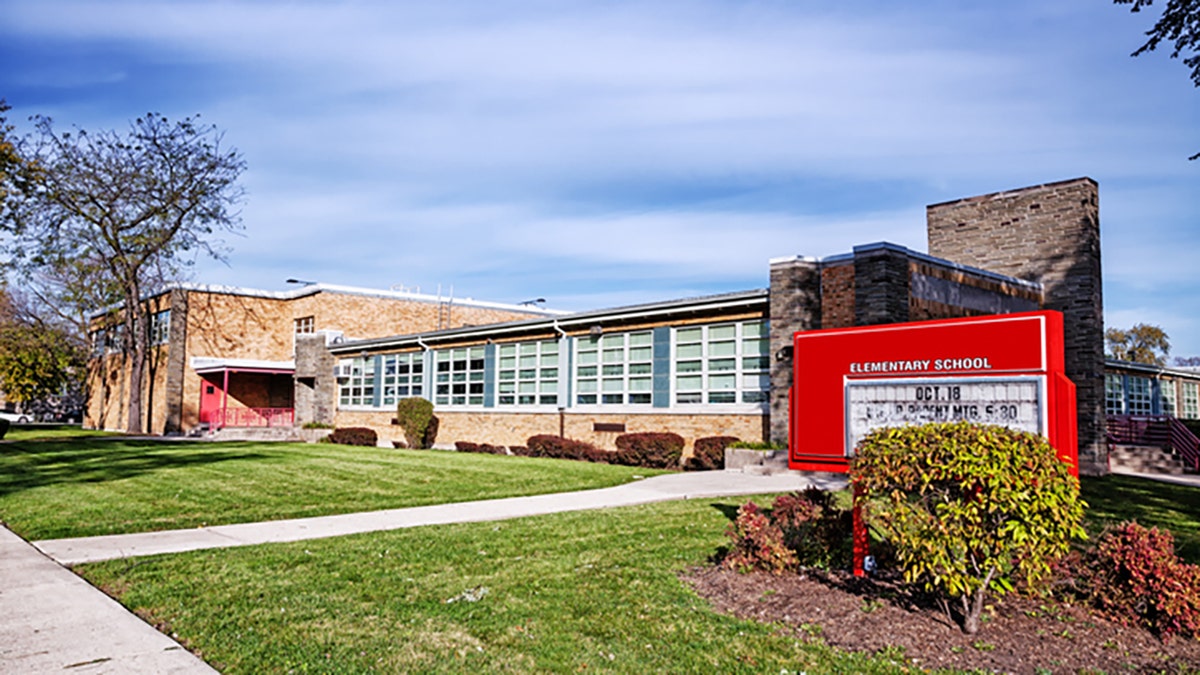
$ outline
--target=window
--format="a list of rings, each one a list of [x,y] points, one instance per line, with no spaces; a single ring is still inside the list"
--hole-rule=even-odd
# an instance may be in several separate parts
[[[1148,415],[1152,413],[1151,379],[1146,377],[1130,376],[1127,383],[1127,406],[1128,414],[1135,415]]]
[[[503,406],[518,405],[558,405],[559,359],[559,342],[552,340],[500,345],[498,349],[497,392],[497,405]]]
[[[1105,375],[1105,413],[1111,415],[1119,415],[1125,413],[1124,401],[1123,377],[1119,374],[1109,373]]]
[[[106,344],[106,333],[104,329],[97,329],[89,333],[89,336],[92,356],[99,356],[103,354]]]
[[[1173,416],[1179,415],[1176,408],[1175,384],[1174,380],[1163,379],[1159,381],[1160,388],[1161,408],[1162,413]]]
[[[1200,418],[1200,387],[1196,382],[1181,382],[1182,417],[1188,419],[1196,419]]]
[[[382,356],[381,384],[382,388],[382,405],[389,407],[396,405],[399,399],[420,396],[423,382],[423,352],[402,353]]]
[[[313,316],[308,316],[294,319],[294,334],[310,334],[315,332],[315,320]]]
[[[110,352],[115,351],[122,351],[124,348],[124,324],[115,324],[104,330],[105,343],[105,349]]]
[[[688,327],[675,330],[673,385],[676,404],[695,404],[762,403],[768,400],[770,385],[769,340],[766,321],[754,321],[741,323]]]
[[[152,315],[150,321],[149,333],[150,343],[155,345],[168,343],[170,336],[170,310],[163,310]]]
[[[339,405],[346,406],[370,406],[374,405],[375,379],[374,357],[360,358],[340,361],[343,366],[349,365],[349,376],[339,380]]]
[[[600,336],[590,336],[579,339],[576,343],[576,402],[580,405],[602,404],[607,405],[636,404],[652,404],[653,382],[652,376],[653,356],[653,334],[649,331],[631,333],[619,333]]]
[[[484,402],[484,346],[448,350],[438,350],[435,357],[436,365],[435,405],[461,405],[482,406]]]

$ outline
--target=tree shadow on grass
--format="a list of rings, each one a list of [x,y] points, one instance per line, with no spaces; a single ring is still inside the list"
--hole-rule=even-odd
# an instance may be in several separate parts
[[[1136,520],[1144,526],[1170,530],[1175,536],[1177,555],[1188,563],[1200,563],[1200,488],[1180,485],[1129,476],[1109,475],[1101,478],[1082,478],[1081,483],[1081,495],[1088,505],[1086,513],[1091,534],[1096,536],[1106,524],[1114,524],[1128,520]]]
[[[21,441],[0,445],[0,497],[39,487],[60,484],[101,482],[123,479],[162,470],[248,459],[269,460],[274,455],[260,451],[262,446],[252,443],[241,444],[225,443],[218,445],[195,442],[169,442],[158,440],[85,438],[66,440]]]

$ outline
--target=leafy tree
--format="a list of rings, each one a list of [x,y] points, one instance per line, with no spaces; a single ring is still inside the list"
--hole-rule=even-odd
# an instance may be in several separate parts
[[[1105,331],[1105,339],[1109,357],[1119,360],[1160,366],[1165,365],[1170,349],[1169,337],[1160,327],[1147,324],[1135,324],[1130,330],[1110,328]]]
[[[9,400],[22,404],[22,408],[27,409],[31,403],[40,403],[61,398],[65,395],[69,398],[79,398],[86,361],[86,351],[82,341],[71,325],[47,321],[33,312],[28,304],[16,302],[11,294],[0,291],[0,386]]]
[[[13,265],[24,274],[46,273],[65,284],[63,290],[77,298],[114,300],[123,309],[117,314],[123,327],[120,348],[129,360],[128,431],[143,432],[143,396],[148,346],[148,315],[141,298],[154,289],[154,279],[179,274],[202,253],[220,259],[224,253],[216,234],[240,229],[240,216],[236,209],[244,194],[236,181],[246,166],[238,151],[222,147],[222,134],[213,126],[200,124],[196,116],[173,121],[153,112],[132,122],[126,134],[111,130],[59,132],[47,117],[33,117],[36,132],[18,145],[25,162],[0,225],[14,237],[9,252]]]
[[[1147,32],[1148,40],[1131,55],[1135,57],[1147,52],[1154,51],[1164,42],[1173,43],[1171,58],[1179,58],[1181,54],[1191,53],[1182,60],[1191,71],[1190,77],[1195,87],[1200,87],[1200,50],[1200,0],[1167,0],[1164,11],[1152,29]],[[1114,0],[1114,4],[1131,5],[1130,12],[1137,13],[1153,5],[1153,0]],[[1194,160],[1200,157],[1200,152],[1188,158]]]
[[[989,592],[1007,593],[1018,580],[1031,584],[1047,579],[1052,565],[1069,551],[1071,539],[1087,537],[1081,525],[1085,505],[1078,497],[1079,483],[1045,439],[1035,434],[1005,428],[957,422],[881,428],[862,438],[851,466],[851,481],[865,492],[864,518],[883,532],[894,547],[908,583],[921,581],[928,590],[956,603],[962,614],[962,629],[969,634],[977,632]]]

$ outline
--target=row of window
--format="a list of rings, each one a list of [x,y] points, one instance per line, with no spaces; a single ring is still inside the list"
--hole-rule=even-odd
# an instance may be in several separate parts
[[[769,338],[765,321],[735,323],[585,336],[564,341],[547,340],[500,344],[490,348],[481,345],[433,351],[430,363],[434,372],[430,388],[425,385],[425,355],[421,352],[344,360],[345,375],[339,386],[339,404],[350,406],[393,406],[400,397],[424,395],[440,406],[483,406],[489,397],[495,406],[652,405],[656,393],[673,396],[674,404],[761,404],[768,400],[770,384]]]
[[[117,351],[123,347],[124,324],[115,324],[109,327],[92,331],[89,335],[92,353],[94,355],[100,355],[107,351]],[[170,338],[170,310],[162,310],[149,316],[148,336],[151,345],[167,344]]]
[[[1159,386],[1155,387],[1153,379],[1148,377],[1108,373],[1105,377],[1105,408],[1107,414],[1149,415],[1156,414],[1167,414],[1186,419],[1200,419],[1200,383],[1184,381],[1159,380]],[[1179,389],[1177,397],[1176,383]]]

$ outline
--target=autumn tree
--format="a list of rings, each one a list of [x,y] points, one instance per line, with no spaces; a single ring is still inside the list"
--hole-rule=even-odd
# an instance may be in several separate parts
[[[81,397],[86,361],[86,349],[82,338],[70,323],[48,319],[38,315],[26,301],[0,289],[0,386],[8,400],[18,403],[27,411],[31,404],[44,404],[50,401],[68,399],[72,408]]]
[[[1128,330],[1110,328],[1105,331],[1105,339],[1108,356],[1118,360],[1162,366],[1166,364],[1170,349],[1169,337],[1159,326],[1138,323]]]
[[[143,432],[143,398],[149,335],[147,309],[140,301],[162,275],[179,274],[200,255],[224,256],[219,234],[240,229],[239,205],[244,194],[237,181],[246,164],[237,151],[222,147],[223,135],[213,126],[201,124],[196,116],[174,121],[153,112],[130,123],[128,131],[58,131],[48,117],[33,117],[35,132],[16,145],[24,164],[17,181],[10,181],[8,204],[0,224],[12,237],[8,252],[13,267],[26,278],[41,273],[62,281],[65,294],[93,301],[113,300],[121,309],[116,316],[122,326],[120,349],[130,361],[127,430],[137,433]]]

